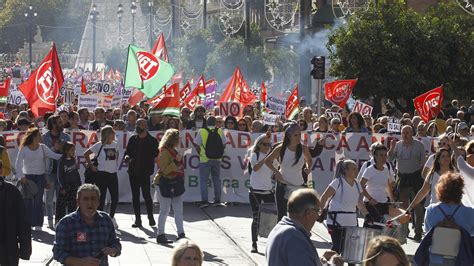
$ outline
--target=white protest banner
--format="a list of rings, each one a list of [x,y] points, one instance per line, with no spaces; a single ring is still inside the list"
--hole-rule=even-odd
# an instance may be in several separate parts
[[[287,100],[280,99],[272,96],[268,96],[267,98],[266,107],[270,110],[278,114],[283,114],[285,113],[286,105]]]
[[[221,104],[220,102],[219,115],[224,116],[231,116],[238,117],[240,114],[240,109],[241,107],[239,102],[222,102]]]
[[[7,99],[7,103],[12,105],[16,105],[18,106],[22,104],[26,104],[28,103],[22,92],[18,90],[14,91],[10,91],[9,95]]]
[[[340,121],[342,121],[342,115],[338,112],[334,112],[326,111],[325,116],[326,114],[326,116],[329,121],[334,118],[339,118]]]
[[[387,131],[389,132],[400,133],[401,131],[401,125],[398,123],[388,123],[387,126]]]
[[[264,124],[269,125],[276,125],[277,121],[278,121],[279,115],[267,114],[266,112],[263,116],[263,118]]]
[[[103,95],[105,94],[99,93],[97,94],[96,95],[98,100],[98,104],[96,104],[100,107],[102,107],[106,108],[106,109],[111,107],[112,99],[113,96]]]
[[[103,93],[108,95],[113,93],[115,90],[113,88],[114,86],[110,83],[103,81],[100,81],[96,82],[96,88],[97,92]]]
[[[90,111],[94,111],[95,109],[98,105],[98,99],[97,95],[81,95],[79,96],[78,105],[78,109],[82,108],[86,108]]]
[[[111,106],[115,108],[120,108],[122,103],[122,96],[121,94],[119,95],[114,95],[112,98],[111,102]]]
[[[343,153],[345,158],[354,159],[359,166],[369,159],[369,150],[372,143],[378,141],[388,146],[392,139],[400,139],[399,135],[356,133],[338,134],[338,135],[323,133],[312,133],[302,132],[302,144],[313,147],[317,139],[322,138],[328,135],[321,155],[313,159],[312,170],[312,176],[317,177],[317,181],[309,180],[308,185],[315,188],[321,195],[333,178],[336,162],[336,153]],[[253,133],[231,130],[223,130],[227,140],[225,152],[222,160],[220,178],[222,182],[222,201],[248,203],[248,190],[250,186],[249,174],[243,174],[247,166],[246,156],[247,150],[260,133]],[[184,195],[184,201],[189,202],[201,200],[199,181],[199,157],[193,145],[197,132],[192,130],[185,130],[180,132],[180,147],[184,152],[183,161],[186,191]],[[94,131],[74,131],[67,132],[76,148],[76,162],[82,177],[85,169],[86,161],[83,155],[86,150],[98,141],[101,133]],[[119,161],[118,177],[119,183],[119,202],[131,202],[131,190],[127,171],[129,167],[123,161]],[[25,132],[8,131],[0,133],[5,138],[5,146],[9,153],[11,162],[15,162],[18,151],[18,147]],[[134,133],[116,132],[116,139],[119,153],[123,155],[129,139]],[[283,133],[272,133],[271,143],[276,143],[282,140]],[[159,141],[163,135],[163,131],[149,132]],[[428,143],[430,154],[434,152],[435,147]],[[437,138],[431,138],[432,142],[437,142]],[[212,188],[208,192],[212,194]]]
[[[373,107],[358,100],[355,103],[354,108],[353,106],[352,112],[357,112],[361,114],[362,116],[367,115],[371,116],[372,114]]]

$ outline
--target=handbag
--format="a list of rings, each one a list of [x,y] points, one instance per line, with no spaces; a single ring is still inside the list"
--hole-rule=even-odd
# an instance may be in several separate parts
[[[161,195],[166,198],[171,198],[181,196],[185,191],[184,181],[184,177],[182,176],[178,176],[174,178],[168,178],[164,176],[160,178],[159,183],[159,187]]]
[[[84,173],[84,177],[85,177],[84,183],[91,184],[95,184],[96,182],[97,176],[97,172],[92,171],[91,166],[88,166],[85,171]],[[91,161],[93,166],[97,167],[98,165],[98,159],[97,159],[101,151],[102,151],[103,145],[101,145],[101,146],[98,153],[97,154]]]

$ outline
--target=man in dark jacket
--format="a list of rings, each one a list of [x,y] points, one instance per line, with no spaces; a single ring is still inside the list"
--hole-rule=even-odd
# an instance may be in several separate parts
[[[105,113],[105,109],[101,107],[97,107],[95,110],[94,114],[95,116],[95,120],[90,123],[89,128],[91,130],[97,131],[99,130],[106,125],[114,126],[113,125],[113,121],[109,120],[106,119]]]
[[[150,192],[150,175],[152,175],[154,171],[155,158],[158,156],[158,143],[156,139],[148,133],[147,121],[144,119],[138,119],[136,125],[136,134],[131,137],[127,146],[125,154],[125,161],[129,163],[128,171],[132,193],[132,199],[134,211],[136,217],[135,222],[131,227],[141,227],[140,206],[140,188],[141,188],[147,211],[150,226],[154,226],[156,223],[153,216],[153,204]]]
[[[25,209],[22,197],[20,191],[13,185],[4,181],[4,177],[0,177],[0,218],[0,244],[0,265],[18,265],[20,258],[24,260],[29,260],[32,252],[31,235],[31,229],[25,218]]]

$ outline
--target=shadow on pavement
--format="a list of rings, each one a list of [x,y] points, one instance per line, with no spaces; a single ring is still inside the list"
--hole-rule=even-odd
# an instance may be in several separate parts
[[[119,230],[121,229],[117,230],[117,236],[121,239],[119,240],[124,241],[131,242],[137,244],[144,244],[148,242],[150,242],[149,241],[141,237],[138,237],[123,230]]]
[[[32,231],[32,240],[35,241],[50,245],[52,245],[53,244],[55,235],[50,233],[46,231]]]
[[[205,251],[203,251],[204,253],[204,261],[209,262],[213,262],[218,264],[219,265],[229,265],[226,263],[224,263],[224,261],[216,256],[212,254]]]

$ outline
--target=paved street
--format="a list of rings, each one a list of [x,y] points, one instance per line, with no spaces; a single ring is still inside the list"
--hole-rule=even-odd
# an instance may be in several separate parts
[[[248,204],[240,204],[236,206],[199,208],[189,203],[184,206],[185,230],[186,236],[196,242],[203,250],[205,254],[205,265],[266,265],[264,256],[266,241],[263,237],[259,239],[259,254],[250,254],[251,240],[250,230],[251,220],[251,212]],[[139,229],[131,227],[134,217],[131,204],[120,204],[116,216],[119,227],[118,232],[122,241],[123,250],[121,257],[108,259],[111,265],[170,265],[172,251],[174,244],[166,245],[159,245],[155,242],[157,227],[148,227],[146,215],[142,217],[143,223],[147,225]],[[19,265],[60,265],[52,259],[52,245],[55,233],[44,226],[42,231],[33,231],[33,253],[30,261],[21,261]],[[320,255],[330,247],[330,238],[324,226],[317,223],[313,229],[312,240]],[[168,238],[174,240],[176,236],[176,229],[172,215],[167,221],[166,232]],[[417,245],[410,240],[403,246],[408,255],[413,255]],[[155,206],[155,213],[158,213],[158,206]]]

